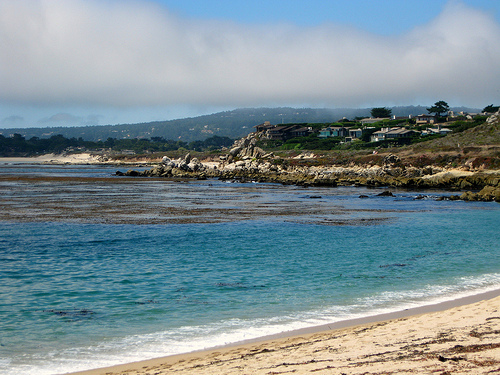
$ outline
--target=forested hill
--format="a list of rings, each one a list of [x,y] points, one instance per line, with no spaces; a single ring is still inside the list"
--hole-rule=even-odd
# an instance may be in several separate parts
[[[197,140],[204,140],[215,135],[235,139],[245,136],[254,130],[253,126],[269,121],[273,124],[288,123],[323,123],[334,122],[345,117],[351,119],[358,117],[369,117],[371,108],[354,109],[350,108],[327,109],[295,108],[282,107],[280,108],[246,108],[189,118],[173,120],[131,124],[73,127],[31,128],[17,129],[0,129],[0,135],[9,136],[17,133],[28,139],[33,137],[48,138],[54,135],[61,135],[67,138],[82,138],[89,141],[105,140],[109,138],[119,139],[134,138],[148,138],[161,137],[167,139],[189,142]],[[398,116],[418,115],[427,112],[424,106],[407,106],[405,107],[392,107],[392,114]],[[478,109],[463,108],[452,108],[456,111],[478,112]]]

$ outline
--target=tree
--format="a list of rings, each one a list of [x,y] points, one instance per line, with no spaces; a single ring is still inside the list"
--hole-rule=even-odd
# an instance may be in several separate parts
[[[392,114],[392,110],[385,107],[376,107],[378,108],[373,108],[371,111],[371,117],[376,118],[384,118],[391,117]]]
[[[496,113],[499,109],[500,108],[499,106],[495,106],[492,104],[487,106],[483,109],[483,112],[488,113]]]
[[[438,117],[440,117],[442,113],[446,113],[449,111],[449,107],[447,103],[444,101],[439,101],[433,104],[435,105],[427,109],[427,110],[429,113],[433,113]]]

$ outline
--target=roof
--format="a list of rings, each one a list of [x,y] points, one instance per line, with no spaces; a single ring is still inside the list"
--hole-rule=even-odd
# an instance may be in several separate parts
[[[390,118],[389,117],[381,118],[373,118],[369,117],[371,118],[365,118],[360,120],[361,123],[372,123],[385,120],[390,120]]]
[[[404,128],[393,128],[386,132],[386,134],[405,134],[410,133],[415,131]]]

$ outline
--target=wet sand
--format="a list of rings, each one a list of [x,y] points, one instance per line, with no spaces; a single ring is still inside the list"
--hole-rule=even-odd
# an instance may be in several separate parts
[[[317,374],[475,374],[500,373],[500,289],[489,292],[433,305],[386,314],[342,322],[304,330],[285,333],[274,337],[263,338],[259,341],[240,343],[233,346],[121,365],[107,368],[74,373],[80,375],[113,375],[218,374]]]

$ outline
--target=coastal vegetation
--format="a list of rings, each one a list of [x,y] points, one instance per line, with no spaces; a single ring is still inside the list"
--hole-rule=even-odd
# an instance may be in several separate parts
[[[40,127],[4,129],[0,129],[0,134],[8,137],[15,133],[19,134],[28,140],[33,137],[46,138],[60,134],[66,138],[80,138],[90,141],[103,141],[109,138],[120,139],[140,139],[158,137],[178,141],[189,142],[206,139],[216,135],[236,139],[243,137],[254,130],[255,125],[268,121],[272,124],[303,123],[326,123],[345,118],[354,120],[369,117],[373,108],[302,108],[279,107],[275,108],[242,108],[194,117],[180,119],[129,124],[79,126],[68,124],[63,127]],[[416,116],[426,112],[426,106],[398,106],[389,108],[393,116],[400,117]],[[481,112],[479,108],[461,107],[453,107],[452,110],[456,113],[462,112],[473,113]]]
[[[7,137],[0,135],[0,156],[4,157],[33,156],[49,153],[54,153],[54,154],[89,151],[97,151],[128,155],[147,154],[158,152],[166,152],[179,150],[210,151],[230,146],[235,141],[227,137],[214,136],[202,141],[196,141],[188,142],[168,140],[161,137],[154,137],[151,139],[119,139],[109,138],[105,141],[88,141],[81,138],[66,138],[61,135],[55,135],[48,138],[43,138],[33,137],[27,140],[21,134],[15,134],[11,137]]]
[[[485,123],[487,116],[456,116],[443,122],[438,125],[439,129],[445,128],[447,132],[438,131],[430,132],[429,128],[436,125],[425,123],[417,123],[413,117],[400,117],[392,118],[379,116],[391,116],[392,110],[384,107],[372,109],[371,114],[373,119],[377,120],[364,126],[361,117],[351,120],[344,118],[336,122],[317,122],[287,123],[281,125],[289,128],[296,127],[301,127],[308,130],[303,134],[290,136],[283,134],[274,137],[260,136],[258,142],[258,146],[267,151],[295,151],[370,150],[406,146],[443,138],[447,135],[460,133]],[[46,153],[55,153],[93,151],[110,152],[114,154],[131,155],[151,154],[181,150],[187,150],[201,152],[213,152],[231,146],[234,141],[233,138],[214,135],[203,140],[188,141],[169,139],[159,136],[154,136],[147,138],[115,138],[109,137],[105,140],[91,140],[80,137],[66,137],[62,134],[58,134],[47,137],[34,137],[28,138],[19,133],[15,133],[9,136],[0,135],[0,156],[6,157],[21,156],[34,156]],[[385,129],[397,129],[411,130],[406,136],[374,138],[373,135]],[[322,129],[343,129],[344,134],[333,134],[326,137],[322,136],[322,131]],[[434,107],[428,108],[429,111],[440,111],[448,105],[442,101],[436,103]],[[256,129],[249,125],[246,135]],[[348,136],[353,129],[358,132],[354,136]],[[484,109],[496,108],[492,105]],[[274,127],[279,128],[279,124]]]

